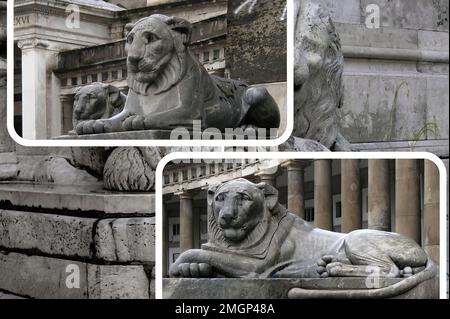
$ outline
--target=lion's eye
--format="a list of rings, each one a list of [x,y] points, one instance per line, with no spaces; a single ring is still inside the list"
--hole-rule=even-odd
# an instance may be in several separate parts
[[[224,201],[225,198],[223,194],[220,194],[216,196],[215,200],[218,201]]]
[[[127,38],[127,40],[128,44],[129,44],[133,43],[134,39],[134,35],[129,35]]]
[[[154,34],[147,32],[148,33],[144,33],[143,36],[147,44],[152,42],[156,40],[157,40],[157,38]]]
[[[246,201],[250,201],[251,199],[248,195],[244,194],[242,194],[242,200]]]

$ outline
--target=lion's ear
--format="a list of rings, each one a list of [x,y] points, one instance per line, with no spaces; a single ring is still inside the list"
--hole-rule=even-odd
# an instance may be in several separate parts
[[[134,28],[135,24],[136,23],[127,23],[125,26],[124,32],[126,33],[124,34],[127,34]]]
[[[274,187],[265,183],[260,183],[256,185],[259,188],[263,191],[265,198],[265,202],[270,211],[271,211],[277,206],[278,202],[278,190]]]
[[[181,34],[182,36],[182,40],[184,45],[189,45],[191,40],[192,28],[192,27],[191,23],[184,19],[183,19],[176,17],[171,17],[169,21],[168,20],[168,25],[170,25],[172,29],[173,30]]]
[[[112,85],[107,85],[106,90],[109,101],[114,105],[120,98],[120,90],[116,87]]]
[[[218,189],[221,184],[216,184],[209,187],[207,193],[207,203],[209,207],[212,203],[213,203],[216,190]]]

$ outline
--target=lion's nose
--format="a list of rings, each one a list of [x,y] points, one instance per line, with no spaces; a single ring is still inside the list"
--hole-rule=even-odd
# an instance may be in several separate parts
[[[133,65],[138,65],[141,60],[141,58],[136,56],[133,56],[129,55],[128,58],[129,63]]]
[[[221,215],[221,220],[227,225],[229,225],[232,221],[234,218],[234,216],[230,213],[225,213]]]

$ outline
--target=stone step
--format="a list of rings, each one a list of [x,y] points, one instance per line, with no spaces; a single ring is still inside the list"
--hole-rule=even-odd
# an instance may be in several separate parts
[[[99,262],[110,262],[155,264],[155,217],[144,217],[105,219],[90,218],[7,210],[0,210],[0,247],[7,250],[18,251],[31,251],[37,254],[48,255],[85,260],[95,260]]]
[[[48,210],[55,210],[80,212],[102,214],[132,214],[151,215],[155,213],[154,204],[154,199],[155,195],[151,193],[122,193],[109,191],[105,191],[101,185],[70,186],[52,185],[36,185],[31,183],[3,182],[0,185],[0,209],[3,201],[13,206],[24,207],[37,211]]]
[[[37,256],[30,256],[14,253],[0,253],[0,290],[26,297],[44,299],[145,299],[153,298],[153,290],[154,281],[152,277],[152,269],[147,269],[143,266],[135,265],[122,266],[118,265],[101,265]]]

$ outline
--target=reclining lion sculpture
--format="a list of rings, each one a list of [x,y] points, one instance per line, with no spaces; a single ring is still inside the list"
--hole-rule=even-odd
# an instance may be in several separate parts
[[[247,125],[268,128],[279,128],[280,116],[278,106],[266,89],[259,87],[250,87],[243,82],[225,79],[209,75],[205,68],[193,57],[189,49],[192,26],[187,20],[156,14],[139,20],[136,24],[127,26],[128,33],[126,46],[129,93],[123,111],[108,119],[90,120],[79,123],[76,128],[77,135],[138,130],[171,130],[178,127],[191,127],[194,120],[202,120],[202,129],[216,128],[223,132],[227,128],[236,128]]]
[[[422,282],[435,276],[436,268],[423,249],[412,240],[399,234],[372,230],[359,230],[344,234],[319,229],[287,211],[278,201],[278,192],[275,188],[264,183],[254,184],[242,178],[211,187],[208,191],[208,227],[209,241],[199,250],[189,250],[180,255],[169,271],[171,277],[181,277],[286,278],[370,277],[377,268],[379,277],[405,277],[402,281],[390,287],[357,291],[353,297],[386,297],[398,295]],[[336,296],[345,297],[347,292],[337,291],[312,291],[295,288],[288,295],[292,298],[310,297],[313,292],[317,297]]]

